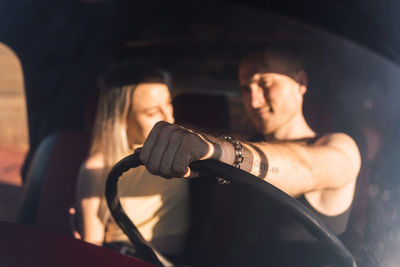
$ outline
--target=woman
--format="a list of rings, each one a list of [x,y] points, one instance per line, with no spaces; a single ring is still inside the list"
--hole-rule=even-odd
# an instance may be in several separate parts
[[[106,175],[115,163],[141,146],[155,123],[161,120],[174,123],[173,111],[170,94],[163,75],[149,68],[143,67],[134,67],[126,65],[112,70],[101,83],[101,92],[94,126],[91,149],[88,158],[81,168],[77,192],[79,213],[81,214],[80,233],[83,240],[99,245],[105,245],[122,250],[129,249],[129,241],[111,217],[104,197]],[[150,174],[142,165],[124,174],[119,183],[119,194],[123,208],[146,240],[162,253],[168,255],[177,255],[182,252],[185,235],[188,225],[187,210],[188,186],[187,181],[175,179],[168,180]]]

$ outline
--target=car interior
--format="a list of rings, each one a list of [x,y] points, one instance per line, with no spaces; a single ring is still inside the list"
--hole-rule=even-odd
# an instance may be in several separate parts
[[[377,264],[396,261],[395,253],[389,249],[379,252],[380,232],[389,227],[394,231],[395,205],[393,201],[398,198],[397,182],[392,181],[396,174],[396,155],[399,107],[397,103],[400,80],[400,67],[380,55],[348,39],[322,29],[264,9],[239,3],[195,2],[183,12],[176,4],[162,3],[156,6],[146,3],[111,1],[63,2],[57,9],[50,4],[40,12],[53,24],[38,23],[32,26],[38,34],[28,34],[29,45],[16,45],[11,41],[7,44],[15,50],[23,66],[27,104],[30,145],[22,170],[23,188],[16,222],[64,235],[73,236],[70,210],[75,204],[76,183],[80,166],[87,156],[98,97],[97,79],[111,65],[127,62],[147,62],[168,72],[176,123],[192,129],[218,136],[229,132],[244,141],[257,133],[246,115],[240,97],[237,72],[240,59],[247,53],[272,44],[290,46],[302,55],[308,77],[308,90],[304,100],[304,115],[311,126],[317,133],[344,132],[353,137],[359,147],[363,163],[357,182],[356,191],[346,232],[338,237],[352,254],[359,266],[382,266]],[[271,263],[265,256],[263,242],[274,229],[262,229],[263,222],[271,216],[280,216],[279,211],[272,209],[266,213],[260,196],[239,186],[221,184],[215,179],[192,179],[190,183],[190,196],[191,224],[186,247],[185,261],[192,266],[259,266]],[[283,257],[301,258],[303,251],[292,242],[282,253]],[[321,258],[330,259],[331,255],[316,244],[316,252]],[[392,212],[385,223],[377,219],[384,210]],[[41,26],[47,29],[40,33]]]

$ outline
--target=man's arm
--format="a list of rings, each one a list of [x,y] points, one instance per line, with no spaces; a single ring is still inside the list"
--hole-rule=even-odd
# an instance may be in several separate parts
[[[355,181],[360,167],[360,156],[355,142],[347,135],[338,133],[321,137],[315,144],[309,145],[292,142],[269,143],[265,142],[249,143],[243,142],[244,161],[241,166],[242,169],[262,178],[289,194],[294,196],[310,192],[325,190],[338,190]],[[156,124],[145,143],[141,155],[141,160],[151,173],[167,177],[185,177],[189,175],[188,165],[195,160],[213,158],[232,165],[235,159],[235,151],[232,144],[224,140],[200,135],[177,126],[162,122]]]
[[[326,190],[334,190],[342,188],[356,180],[361,164],[359,152],[356,144],[348,135],[338,133],[323,136],[317,140],[314,144],[308,145],[303,143],[293,142],[282,142],[270,143],[266,142],[250,143],[242,143],[246,148],[243,169],[266,180],[290,195],[294,196],[315,191]]]

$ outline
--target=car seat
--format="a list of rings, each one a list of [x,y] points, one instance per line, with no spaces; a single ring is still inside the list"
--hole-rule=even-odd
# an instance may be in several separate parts
[[[75,199],[75,190],[78,173],[80,166],[87,155],[89,144],[89,135],[82,131],[65,130],[54,133],[44,138],[35,152],[27,172],[27,179],[24,189],[22,203],[18,215],[17,222],[42,228],[64,234],[70,235],[71,233],[69,208],[73,206]]]
[[[91,91],[87,99],[83,115],[84,121],[84,129],[78,130],[67,129],[58,131],[48,135],[40,142],[37,148],[32,154],[31,158],[26,163],[26,178],[24,184],[24,189],[21,203],[17,217],[17,222],[41,228],[63,234],[72,235],[71,226],[71,216],[68,210],[74,205],[75,197],[76,184],[80,167],[87,156],[90,145],[90,135],[97,107],[98,97],[98,90],[96,89]]]

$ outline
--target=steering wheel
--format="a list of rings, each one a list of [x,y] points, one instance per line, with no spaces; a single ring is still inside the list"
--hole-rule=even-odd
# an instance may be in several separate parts
[[[310,212],[307,208],[285,193],[267,182],[259,178],[237,168],[215,160],[205,160],[191,163],[190,168],[216,177],[220,177],[230,182],[239,183],[243,186],[247,186],[251,190],[257,191],[263,194],[267,201],[271,201],[287,212],[291,213],[294,219],[302,225],[315,237],[329,249],[338,260],[339,266],[350,267],[356,267],[355,261],[352,255],[338,238],[320,219]],[[118,196],[117,186],[120,176],[129,169],[139,167],[142,163],[139,158],[139,153],[135,153],[119,161],[111,170],[107,178],[105,195],[111,213],[116,222],[134,245],[136,246],[139,257],[148,262],[158,266],[163,266],[152,248],[144,239],[140,233],[122,209]]]

